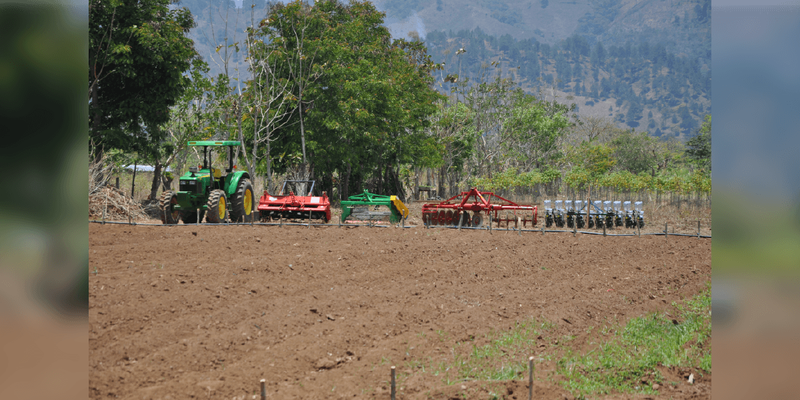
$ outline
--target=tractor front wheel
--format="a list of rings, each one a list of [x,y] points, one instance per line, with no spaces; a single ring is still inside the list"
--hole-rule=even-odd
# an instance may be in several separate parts
[[[165,224],[177,224],[179,219],[181,215],[181,211],[174,209],[174,206],[178,203],[177,199],[177,195],[172,191],[164,191],[161,196],[159,203],[161,220]]]
[[[245,178],[240,181],[236,191],[231,197],[231,219],[235,222],[252,222],[253,218],[253,188],[250,180]]]
[[[225,193],[221,190],[217,189],[212,191],[207,202],[207,213],[206,220],[210,223],[221,223],[226,220],[227,212],[227,203]]]

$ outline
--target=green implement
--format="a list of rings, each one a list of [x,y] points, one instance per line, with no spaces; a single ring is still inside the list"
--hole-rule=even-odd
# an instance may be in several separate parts
[[[374,194],[365,190],[362,194],[350,196],[347,201],[341,201],[342,209],[342,214],[341,221],[344,222],[350,221],[354,222],[363,221],[381,221],[387,218],[390,223],[398,223],[407,218],[409,214],[409,210],[397,196],[391,195],[392,196]],[[378,211],[381,206],[387,207],[389,211]]]

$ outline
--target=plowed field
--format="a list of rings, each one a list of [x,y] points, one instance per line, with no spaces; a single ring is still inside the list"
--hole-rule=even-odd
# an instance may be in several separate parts
[[[671,303],[701,292],[711,279],[711,240],[677,236],[605,237],[565,233],[462,231],[447,229],[402,228],[263,226],[139,226],[90,224],[89,388],[91,398],[160,399],[259,399],[261,379],[265,379],[268,399],[390,398],[390,366],[396,366],[398,399],[528,398],[527,373],[505,380],[458,379],[455,365],[498,333],[512,331],[518,323],[535,323],[542,328],[525,352],[499,355],[497,360],[536,360],[534,399],[573,398],[558,383],[555,360],[568,349],[579,352],[592,349],[593,329],[656,311],[672,311]],[[666,367],[661,374],[678,385],[663,385],[655,396],[638,395],[633,398],[710,398],[711,374]],[[691,371],[698,379],[692,386],[683,379]],[[607,398],[631,398],[612,394]]]

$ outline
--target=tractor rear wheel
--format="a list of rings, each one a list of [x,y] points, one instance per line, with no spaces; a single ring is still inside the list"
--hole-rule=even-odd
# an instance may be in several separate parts
[[[210,223],[221,223],[225,221],[227,214],[227,203],[225,195],[222,190],[217,189],[212,191],[207,202],[207,211],[206,220]]]
[[[177,224],[181,214],[181,210],[175,210],[174,207],[178,203],[176,194],[172,191],[163,191],[159,203],[161,220],[165,224]]]
[[[231,209],[230,211],[232,222],[252,222],[253,218],[253,188],[250,180],[245,178],[239,182],[236,192],[231,197]]]

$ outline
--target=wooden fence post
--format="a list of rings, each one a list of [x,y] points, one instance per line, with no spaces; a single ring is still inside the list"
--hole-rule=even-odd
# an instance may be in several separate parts
[[[396,381],[395,374],[396,376],[395,370],[395,366],[391,366],[391,400],[396,400]]]
[[[261,400],[266,400],[266,396],[265,379],[261,379],[260,384],[260,388],[261,392],[260,396]]]
[[[530,357],[529,358],[529,400],[532,400],[533,390],[533,363],[534,357],[532,356]]]

